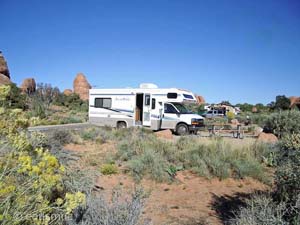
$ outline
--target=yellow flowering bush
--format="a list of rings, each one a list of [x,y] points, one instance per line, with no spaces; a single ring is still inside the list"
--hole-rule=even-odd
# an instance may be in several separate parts
[[[50,216],[54,214],[69,215],[76,208],[80,205],[85,204],[85,196],[82,192],[70,193],[66,192],[63,183],[65,170],[64,166],[60,164],[57,158],[46,149],[37,146],[41,146],[45,138],[43,134],[36,132],[29,135],[24,128],[28,126],[28,121],[19,110],[10,110],[4,109],[5,113],[0,118],[0,135],[1,145],[11,149],[0,156],[0,224],[30,225],[35,224],[43,225],[50,224],[62,224],[63,220],[54,219]],[[30,138],[37,139],[36,144],[32,144]],[[62,219],[63,215],[58,218]]]
[[[0,101],[5,101],[11,90],[11,87],[8,85],[1,85],[0,88]]]

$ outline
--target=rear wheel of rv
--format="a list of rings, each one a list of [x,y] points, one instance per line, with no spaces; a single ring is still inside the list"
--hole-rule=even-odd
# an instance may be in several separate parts
[[[118,130],[119,129],[123,129],[127,127],[126,123],[124,122],[118,122],[117,125]]]
[[[179,135],[187,135],[189,132],[188,126],[186,124],[180,123],[182,124],[178,124],[176,128],[176,133]]]

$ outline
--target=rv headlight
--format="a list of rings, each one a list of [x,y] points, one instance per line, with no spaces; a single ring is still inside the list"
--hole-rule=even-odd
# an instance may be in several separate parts
[[[198,125],[200,121],[198,120],[200,119],[192,118],[191,120],[191,124],[194,125]]]

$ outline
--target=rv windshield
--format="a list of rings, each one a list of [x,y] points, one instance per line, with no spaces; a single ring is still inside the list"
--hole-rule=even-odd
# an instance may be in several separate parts
[[[172,103],[177,109],[181,114],[188,114],[192,112],[188,110],[183,104],[179,103],[173,103],[172,101]]]

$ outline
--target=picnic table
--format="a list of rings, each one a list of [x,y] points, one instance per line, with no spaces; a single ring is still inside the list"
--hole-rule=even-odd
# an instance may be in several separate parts
[[[208,125],[208,129],[210,136],[214,136],[219,135],[222,133],[232,133],[233,137],[236,138],[243,139],[244,137],[244,131],[241,124],[237,124],[235,125],[227,123],[217,124],[219,123],[213,123],[215,124]],[[230,127],[230,129],[227,128]]]

